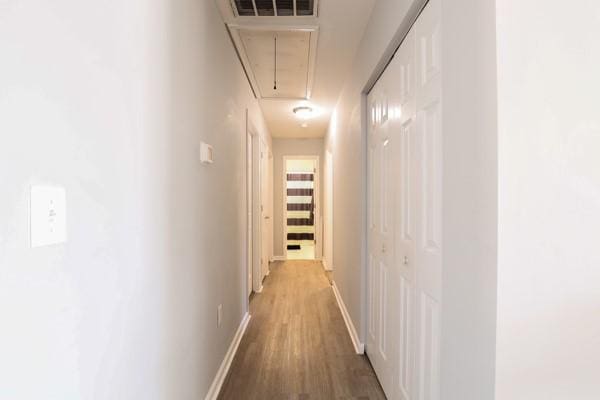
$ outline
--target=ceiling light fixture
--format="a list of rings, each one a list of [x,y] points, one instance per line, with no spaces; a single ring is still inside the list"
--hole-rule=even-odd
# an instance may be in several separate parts
[[[296,116],[302,119],[307,119],[311,117],[312,115],[313,110],[311,107],[307,106],[301,106],[293,108],[293,111]]]

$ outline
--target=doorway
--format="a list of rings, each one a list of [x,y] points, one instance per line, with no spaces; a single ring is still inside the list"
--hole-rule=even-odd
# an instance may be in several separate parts
[[[273,235],[273,229],[271,220],[272,212],[272,178],[273,160],[272,153],[266,141],[259,136],[251,123],[247,120],[246,149],[247,215],[247,280],[246,284],[248,297],[253,293],[261,293],[263,288],[263,280],[269,273],[269,263],[272,257],[273,245],[272,241]]]
[[[284,208],[284,230],[286,259],[316,260],[317,227],[318,187],[318,156],[285,156],[284,161]]]

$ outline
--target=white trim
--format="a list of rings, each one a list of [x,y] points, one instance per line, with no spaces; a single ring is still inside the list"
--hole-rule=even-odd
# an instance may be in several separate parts
[[[271,262],[282,261],[286,261],[286,257],[285,256],[281,256],[277,255],[278,256],[273,256],[271,260]]]
[[[326,271],[333,271],[333,266],[330,267],[327,262],[326,258],[323,257],[323,258],[319,260],[322,262],[323,266]]]
[[[232,362],[237,351],[238,347],[245,332],[251,317],[250,314],[246,313],[243,318],[233,339],[229,347],[213,381],[205,398],[205,400],[216,400],[219,394]]]
[[[333,281],[331,286],[333,290],[335,296],[339,307],[346,325],[349,334],[357,354],[364,354],[364,343],[360,342],[360,340],[357,331],[354,326],[351,318],[340,294],[335,281]]]

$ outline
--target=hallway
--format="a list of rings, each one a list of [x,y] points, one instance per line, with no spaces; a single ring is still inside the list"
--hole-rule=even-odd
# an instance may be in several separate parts
[[[238,350],[222,389],[219,399],[300,399],[304,400],[327,399],[386,399],[366,357],[355,353],[341,314],[327,278],[320,262],[308,261],[274,262],[269,276],[265,279],[263,292],[253,297],[250,304],[252,318]]]

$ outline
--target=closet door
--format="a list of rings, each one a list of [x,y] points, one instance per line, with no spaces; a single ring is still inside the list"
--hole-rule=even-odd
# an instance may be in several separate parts
[[[397,344],[395,340],[398,329],[397,306],[397,295],[398,271],[395,250],[395,234],[396,170],[398,131],[394,127],[392,114],[395,108],[393,102],[393,76],[389,72],[382,76],[369,97],[372,110],[369,137],[369,158],[370,172],[369,201],[370,206],[369,219],[369,260],[368,271],[369,277],[370,309],[368,325],[367,353],[385,391],[390,396],[394,389],[394,378],[397,360],[395,356]]]
[[[416,91],[415,31],[411,30],[395,56],[396,63],[394,70],[395,79],[398,83],[400,111],[398,126],[399,134],[398,166],[396,176],[398,191],[396,206],[398,235],[396,243],[398,256],[399,282],[397,289],[399,293],[398,305],[399,329],[397,333],[398,351],[398,367],[395,385],[396,398],[407,400],[415,399],[416,377],[415,365],[416,327],[415,297],[417,284],[416,271],[416,252],[417,224],[419,209],[417,194],[419,175],[419,169],[417,152]]]
[[[442,254],[441,232],[442,168],[440,20],[439,0],[431,0],[426,7],[368,97],[369,113],[368,147],[368,286],[367,353],[388,398],[406,400],[439,400],[441,280]]]
[[[413,27],[416,35],[417,95],[417,130],[418,134],[417,149],[419,172],[418,185],[418,194],[419,212],[417,218],[416,262],[417,280],[417,307],[418,313],[417,336],[418,355],[417,359],[418,387],[418,400],[436,400],[440,398],[440,319],[442,296],[441,290],[442,274],[442,133],[441,125],[442,119],[441,88],[440,7],[439,0],[431,0]]]

